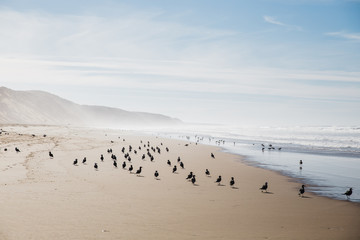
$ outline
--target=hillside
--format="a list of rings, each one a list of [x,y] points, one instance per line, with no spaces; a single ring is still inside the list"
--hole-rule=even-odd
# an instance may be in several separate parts
[[[180,124],[181,121],[164,115],[141,112],[133,112],[120,109],[101,106],[80,105],[57,96],[43,91],[16,91],[4,87],[0,87],[0,124],[37,124],[60,125],[88,126],[101,127],[120,127],[143,126],[158,126]]]

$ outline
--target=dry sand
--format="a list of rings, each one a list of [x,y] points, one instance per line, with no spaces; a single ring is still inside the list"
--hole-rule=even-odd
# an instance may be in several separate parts
[[[78,129],[63,127],[35,126],[1,126],[7,133],[0,134],[0,239],[163,239],[353,239],[360,240],[360,204],[343,201],[334,200],[307,193],[302,199],[298,195],[299,184],[286,177],[267,170],[253,167],[241,163],[239,156],[224,153],[211,146],[190,144],[185,147],[186,142],[177,140],[161,139],[154,136],[137,136],[125,131]],[[120,164],[125,160],[120,148],[125,147],[127,153],[129,144],[139,153],[130,152],[135,171],[141,165],[144,171],[138,176],[122,169]],[[160,146],[161,154],[152,152],[155,158],[152,163],[147,156],[145,161],[141,160],[142,154],[147,152],[143,145],[149,141],[153,147]],[[193,185],[185,179],[191,170],[197,175],[197,185]],[[108,148],[112,148],[118,160],[118,169],[113,167]],[[269,182],[269,193],[263,193],[258,189],[265,181]],[[178,166],[178,173],[172,173],[172,168],[165,163],[169,159]],[[176,161],[179,155],[186,166],[182,170]],[[214,183],[219,174],[223,177],[222,187]],[[229,186],[230,176],[235,178],[235,189]],[[160,180],[155,180],[153,174],[156,169],[160,172]],[[211,171],[211,177],[207,177],[204,172],[207,167]],[[81,161],[86,155],[88,164],[82,165]],[[77,167],[72,164],[76,157],[80,162]],[[100,170],[95,171],[93,165],[97,161]],[[105,158],[104,162],[99,161],[102,153]],[[54,155],[54,159],[48,156],[50,150]],[[14,147],[19,147],[21,152],[16,153]],[[215,155],[215,160],[209,156],[212,151]],[[165,152],[165,147],[169,148],[169,152]]]

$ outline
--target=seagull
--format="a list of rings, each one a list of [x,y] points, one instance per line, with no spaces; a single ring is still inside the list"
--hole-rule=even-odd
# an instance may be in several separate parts
[[[265,183],[260,189],[263,193],[264,189],[267,193],[268,183],[269,182],[265,182]]]
[[[78,161],[76,158],[73,163],[73,165],[77,165]]]
[[[352,194],[352,188],[348,188],[350,189],[348,190],[344,193],[341,195],[346,195],[348,200]]]
[[[98,166],[96,162],[94,165],[95,170],[98,170]]]
[[[208,169],[206,169],[205,174],[208,176],[210,176],[210,173]]]
[[[192,184],[195,184],[196,180],[195,175],[193,175],[191,180]]]
[[[113,161],[113,164],[116,169],[117,167],[117,162],[115,161]]]
[[[231,177],[230,184],[231,187],[235,184],[234,177]]]
[[[137,175],[141,175],[140,174],[142,170],[142,167],[140,166],[138,170],[136,172]]]
[[[187,180],[192,178],[193,176],[193,172],[190,172],[186,179],[187,179]]]
[[[158,178],[159,174],[157,170],[156,170],[154,174],[155,178]]]
[[[305,185],[301,185],[303,186],[299,189],[299,194],[298,195],[302,197],[303,197],[303,195],[305,191]]]
[[[221,176],[220,174],[215,183],[219,183],[217,184],[220,185],[220,183],[222,179],[221,180]]]

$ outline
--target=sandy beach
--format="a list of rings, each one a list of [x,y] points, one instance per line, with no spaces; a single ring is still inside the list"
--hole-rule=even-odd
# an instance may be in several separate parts
[[[128,131],[50,126],[1,126],[0,145],[0,240],[32,239],[287,239],[360,239],[360,205],[347,201],[334,200],[305,192],[304,197],[298,197],[298,191],[301,184],[277,173],[243,164],[239,156],[221,152],[220,148],[171,139],[165,139],[147,135],[137,136]],[[196,184],[185,179],[191,170],[196,176]],[[111,148],[117,159],[118,167],[114,168],[111,154],[106,151]],[[258,190],[265,182],[269,183],[268,193]],[[214,183],[219,175],[223,176],[221,185]],[[233,188],[229,184],[231,176],[236,180]],[[184,164],[184,170],[178,165],[178,156]],[[139,175],[134,173],[141,165],[143,170]],[[131,162],[124,158],[124,153],[129,153]],[[148,149],[154,157],[153,162],[147,154]],[[209,169],[211,176],[205,176],[205,169]],[[157,169],[160,178],[155,179],[154,173]],[[134,169],[132,174],[128,170],[131,163]],[[72,165],[75,158],[80,162],[76,165]],[[95,161],[98,165],[98,171],[93,168]],[[177,165],[177,171],[173,173],[173,165]],[[87,160],[85,165],[81,162],[85,156]],[[124,170],[121,165],[125,161],[127,165]],[[54,154],[53,159],[49,155],[49,150]],[[99,160],[102,153],[105,161]],[[167,165],[167,160],[171,160],[171,166]],[[15,152],[16,146],[21,152]],[[142,154],[147,155],[143,161]],[[216,158],[210,157],[213,152]],[[132,151],[128,152],[131,144]],[[156,147],[161,150],[158,154]],[[125,152],[121,151],[124,146]]]

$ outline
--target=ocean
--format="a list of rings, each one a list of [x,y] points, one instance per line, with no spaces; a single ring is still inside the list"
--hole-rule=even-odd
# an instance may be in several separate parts
[[[224,151],[244,156],[247,164],[268,169],[279,172],[284,175],[291,177],[296,181],[307,186],[306,190],[317,194],[335,199],[346,200],[348,199],[342,194],[351,187],[353,191],[349,201],[360,202],[360,127],[356,126],[336,127],[337,126],[287,127],[246,127],[215,125],[188,125],[182,128],[174,129],[166,128],[155,131],[159,136],[170,138],[177,138],[199,143],[220,146]],[[301,159],[304,164],[299,164]]]

